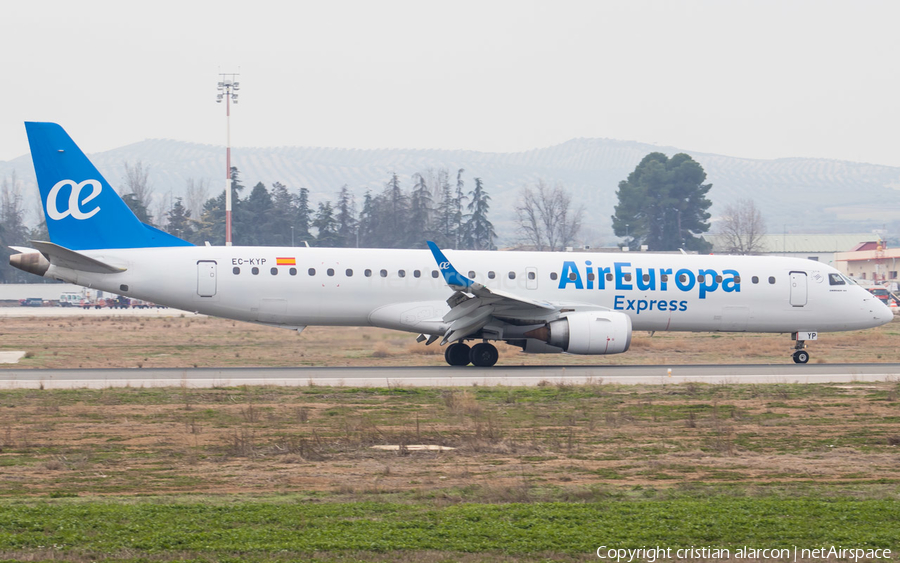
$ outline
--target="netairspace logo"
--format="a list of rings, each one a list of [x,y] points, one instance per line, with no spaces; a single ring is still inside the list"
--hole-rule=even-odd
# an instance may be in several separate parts
[[[606,290],[609,282],[609,288],[618,291],[648,291],[657,292],[678,291],[684,293],[697,292],[699,299],[706,299],[707,295],[720,290],[726,293],[738,293],[741,289],[740,273],[733,269],[725,269],[721,273],[714,269],[702,268],[696,271],[684,268],[675,271],[671,268],[633,268],[631,262],[615,262],[611,267],[593,266],[591,261],[584,261],[583,270],[573,261],[563,261],[558,289],[572,288],[579,290]],[[676,299],[668,300],[627,299],[626,295],[615,295],[614,306],[615,310],[634,311],[637,315],[644,311],[687,311],[688,301]]]
[[[630,563],[636,561],[644,561],[651,563],[664,559],[743,559],[793,561],[815,559],[831,560],[840,559],[854,561],[867,560],[892,559],[891,549],[879,549],[845,548],[841,546],[833,546],[813,548],[802,548],[795,546],[788,548],[757,548],[746,546],[737,549],[706,547],[674,548],[662,547],[643,547],[634,549],[620,548],[613,548],[603,545],[596,550],[597,559],[613,561],[617,563]]]

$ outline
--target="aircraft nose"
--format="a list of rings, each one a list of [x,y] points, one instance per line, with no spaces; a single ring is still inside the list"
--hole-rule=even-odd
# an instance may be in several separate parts
[[[894,316],[892,309],[883,303],[879,301],[880,306],[881,304],[880,310],[876,309],[876,314],[879,321],[883,324],[889,323],[893,320]]]

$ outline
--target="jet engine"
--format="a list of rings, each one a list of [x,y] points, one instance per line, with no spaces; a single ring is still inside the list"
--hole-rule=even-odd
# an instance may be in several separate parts
[[[630,317],[622,313],[597,311],[571,313],[562,318],[547,323],[542,327],[527,332],[524,336],[545,342],[550,345],[572,354],[599,355],[622,353],[629,349],[632,335],[632,323]]]

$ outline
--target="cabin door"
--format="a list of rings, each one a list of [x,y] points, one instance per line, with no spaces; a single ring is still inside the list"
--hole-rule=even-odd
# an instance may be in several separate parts
[[[197,292],[200,297],[210,297],[215,296],[217,288],[217,263],[214,261],[198,261],[198,279]]]
[[[807,304],[808,297],[807,274],[804,272],[794,271],[790,273],[790,302],[793,307],[801,307]]]

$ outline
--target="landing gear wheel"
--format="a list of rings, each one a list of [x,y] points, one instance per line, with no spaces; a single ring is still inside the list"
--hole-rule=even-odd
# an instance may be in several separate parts
[[[463,343],[454,343],[449,345],[445,351],[445,361],[452,366],[465,366],[469,364],[470,360],[470,347]]]
[[[806,364],[810,359],[809,353],[804,350],[799,350],[794,352],[793,357],[793,362],[800,364]]]
[[[480,343],[471,348],[470,359],[472,364],[479,367],[491,367],[496,363],[499,357],[499,354],[497,350],[492,344],[486,343]]]

